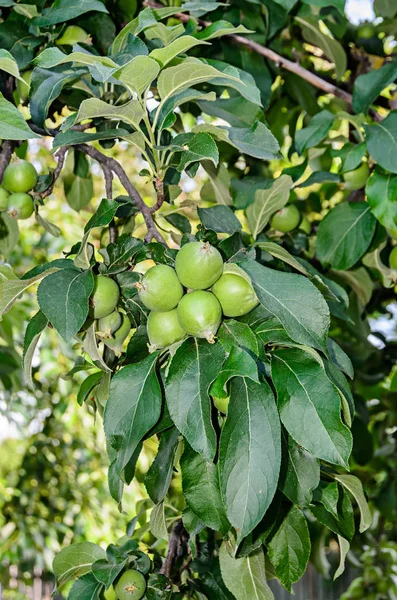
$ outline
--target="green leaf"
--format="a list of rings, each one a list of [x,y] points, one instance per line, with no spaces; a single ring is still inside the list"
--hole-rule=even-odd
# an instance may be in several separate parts
[[[137,135],[137,132],[130,134],[127,130],[120,128],[116,128],[114,129],[109,129],[102,131],[98,131],[95,133],[87,133],[83,131],[78,131],[70,129],[64,132],[61,132],[56,135],[53,142],[53,150],[63,146],[78,145],[76,144],[87,143],[94,141],[120,138],[129,140],[133,136]]]
[[[207,341],[189,337],[177,350],[171,360],[166,383],[166,398],[168,407],[172,420],[194,450],[209,460],[213,460],[216,450],[216,435],[211,420],[211,404],[208,392],[211,384],[215,379],[225,358],[225,354],[220,344],[211,345]]]
[[[219,563],[219,557],[214,557],[211,565],[211,569],[200,575],[200,588],[209,600],[235,600],[235,598],[227,589],[222,579]]]
[[[199,219],[206,229],[210,229],[217,232],[223,232],[231,234],[237,231],[240,231],[242,227],[241,223],[230,208],[226,206],[216,206],[209,208],[198,208]]]
[[[338,504],[338,518],[335,518],[322,504],[312,505],[310,510],[316,518],[323,524],[336,534],[341,536],[347,540],[351,540],[355,532],[355,528],[353,508],[348,494],[341,488]]]
[[[143,10],[139,11],[138,16],[126,25],[115,38],[111,47],[111,52],[113,55],[119,53],[127,43],[129,34],[135,35],[135,36],[149,27],[157,24],[157,20],[154,11],[150,8],[146,8]]]
[[[36,67],[33,71],[31,80],[30,109],[33,122],[40,127],[44,127],[50,105],[61,93],[64,87],[77,81],[86,73],[86,69],[67,68],[63,67],[58,67],[54,70],[49,70]]]
[[[213,462],[208,461],[199,454],[194,451],[188,444],[185,444],[185,449],[181,459],[182,483],[182,488],[187,504],[200,519],[204,522],[206,526],[222,533],[226,533],[230,527],[222,501],[219,485],[217,469]]]
[[[44,10],[41,16],[34,18],[33,24],[39,27],[53,25],[77,18],[87,12],[96,11],[107,13],[108,12],[104,4],[99,0],[60,0],[54,3],[50,8]]]
[[[273,315],[278,318],[291,338],[298,343],[305,344],[320,349],[325,349],[327,336],[330,320],[328,307],[322,295],[308,279],[300,275],[276,271],[263,266],[252,260],[246,260],[239,264],[250,276],[256,293],[262,305]]]
[[[346,270],[354,266],[367,250],[370,244],[376,228],[376,220],[370,212],[370,208],[366,202],[342,202],[328,213],[319,225],[316,248],[317,257],[323,265],[332,265],[335,269]]]
[[[356,477],[352,475],[338,474],[333,474],[334,479],[344,486],[354,497],[359,507],[361,516],[360,521],[360,526],[359,531],[361,533],[367,530],[372,524],[373,519],[367,502],[364,493],[363,487],[361,481]]]
[[[91,573],[89,573],[75,581],[70,590],[68,596],[68,600],[96,600],[100,597],[98,595],[103,585],[102,583],[98,582],[94,575]]]
[[[185,103],[196,101],[200,99],[205,99],[207,102],[216,100],[216,94],[213,92],[205,93],[191,88],[184,89],[171,97],[166,101],[162,105],[159,109],[158,115],[156,115],[157,121],[157,126],[159,130],[169,126],[168,122],[170,117],[173,117],[173,111],[179,106]]]
[[[204,82],[208,82],[218,77],[223,77],[231,86],[233,82],[238,82],[239,78],[222,73],[213,67],[196,60],[186,59],[175,67],[169,67],[161,71],[158,81],[158,90],[163,103],[172,96],[194,85]]]
[[[397,225],[397,175],[393,175],[389,173],[385,173],[376,167],[371,176],[367,182],[365,190],[368,204],[372,213],[381,224],[388,229],[394,229]]]
[[[246,557],[237,559],[231,557],[228,550],[229,544],[226,542],[222,542],[219,556],[222,578],[226,586],[237,600],[274,600],[274,597],[267,583],[264,557],[262,549],[260,549]]]
[[[301,154],[307,149],[317,146],[327,135],[333,125],[335,118],[334,114],[327,110],[323,110],[312,117],[308,126],[303,128],[296,132],[295,139],[295,144],[298,152]]]
[[[115,78],[125,85],[130,92],[135,92],[140,96],[149,87],[160,71],[159,64],[152,58],[145,56],[137,56],[119,70],[119,72],[115,75]]]
[[[175,455],[178,444],[180,434],[176,427],[171,427],[162,433],[157,454],[146,475],[144,482],[150,498],[156,505],[163,500],[168,490],[171,480]]]
[[[173,59],[180,54],[186,53],[190,49],[201,44],[209,45],[208,43],[200,39],[198,39],[189,35],[184,35],[184,36],[177,38],[168,45],[163,48],[158,48],[152,51],[149,56],[158,62],[161,68],[163,68]]]
[[[164,507],[164,502],[161,502],[152,509],[150,516],[150,530],[153,536],[158,539],[164,539],[168,541],[168,533]]]
[[[276,575],[284,587],[291,593],[293,583],[297,582],[305,572],[310,555],[311,545],[308,527],[306,519],[301,511],[293,505],[268,545],[269,557],[275,569]]]
[[[341,158],[341,162],[340,171],[342,173],[353,170],[360,166],[366,151],[366,146],[365,142],[359,144],[349,143],[345,143],[340,149],[336,149],[332,151],[332,155]]]
[[[111,563],[104,559],[100,559],[94,563],[91,568],[91,571],[97,581],[105,586],[107,590],[110,586],[125,567],[127,561],[126,560],[116,563]]]
[[[19,14],[30,19],[31,19],[39,14],[38,11],[37,7],[34,5],[27,4],[21,3],[19,3],[14,5],[14,11]]]
[[[230,185],[230,174],[226,166],[221,161],[216,168],[211,161],[202,161],[201,165],[207,174],[209,179],[201,189],[200,194],[202,199],[207,201],[216,202],[221,205],[226,206],[233,204],[229,189]]]
[[[257,190],[255,194],[255,201],[247,209],[247,219],[252,234],[255,240],[259,234],[265,227],[269,221],[271,216],[286,205],[288,201],[292,184],[292,178],[286,175],[282,175],[274,181],[271,187]]]
[[[273,382],[277,392],[277,402],[281,420],[291,437],[300,445],[316,457],[348,468],[348,462],[352,447],[352,437],[350,431],[342,421],[340,413],[340,397],[338,391],[328,378],[322,364],[306,351],[297,348],[273,351],[271,365]]]
[[[338,540],[340,551],[340,563],[336,571],[335,572],[333,580],[334,579],[335,580],[344,572],[345,568],[345,562],[347,554],[349,551],[350,547],[350,543],[345,539],[342,536],[338,535]]]
[[[39,310],[32,318],[28,324],[25,334],[23,348],[23,354],[22,358],[24,375],[27,383],[30,387],[33,387],[33,383],[31,369],[33,356],[41,334],[48,324],[48,318]]]
[[[133,99],[122,105],[111,105],[97,98],[91,98],[83,101],[80,106],[75,120],[75,124],[87,119],[106,118],[118,120],[131,125],[137,129],[144,115],[144,111],[139,101]]]
[[[268,127],[258,120],[249,128],[240,128],[234,127],[226,128],[228,135],[229,142],[242,152],[249,155],[262,160],[271,160],[280,158],[280,150],[278,142]]]
[[[106,199],[102,199],[100,204],[97,210],[85,226],[84,231],[86,233],[94,228],[107,226],[111,222],[121,204],[115,201]]]
[[[307,452],[294,441],[289,435],[286,446],[287,465],[284,479],[281,488],[283,492],[293,503],[302,508],[306,507],[311,503],[312,497],[312,492],[318,485],[320,477],[320,467],[318,459]]]
[[[330,61],[334,63],[337,79],[341,79],[345,72],[347,67],[347,59],[345,51],[342,45],[336,40],[322,32],[318,24],[318,16],[307,15],[304,17],[295,17],[295,19],[301,26],[304,39],[308,42],[322,49],[325,55]]]
[[[68,203],[74,210],[78,212],[87,206],[91,200],[94,194],[94,190],[92,177],[90,176],[86,178],[81,177],[72,173],[64,178],[63,180],[65,196]]]
[[[91,271],[82,272],[76,269],[66,268],[51,274],[43,280],[39,286],[37,297],[41,309],[55,329],[57,330],[66,342],[70,341],[83,325],[87,317],[89,308],[88,301],[93,290],[94,280]]]
[[[11,102],[7,101],[0,92],[0,139],[11,140],[24,140],[41,138],[40,136],[32,132],[32,131],[26,122],[22,114]]]
[[[17,219],[11,217],[5,212],[0,212],[0,254],[5,258],[7,258],[17,244],[19,237],[19,232],[18,223]]]
[[[327,482],[321,481],[319,487],[314,491],[313,498],[314,501],[320,503],[337,519],[338,517],[338,508],[337,508],[339,497],[339,490],[337,482]]]
[[[288,264],[298,271],[302,274],[310,278],[310,275],[306,268],[297,260],[282,246],[276,243],[272,242],[257,242],[252,245],[257,247],[267,252],[276,258]]]
[[[324,7],[332,7],[337,9],[344,18],[345,14],[345,0],[302,0],[303,3],[315,6]]]
[[[231,388],[228,416],[222,430],[219,447],[219,456],[218,465],[221,491],[228,518],[236,530],[238,543],[253,530],[262,518],[270,504],[277,488],[281,459],[281,443],[280,422],[272,392],[267,383],[256,383],[246,378],[233,378]]]
[[[99,384],[104,374],[100,371],[91,374],[86,377],[80,386],[77,396],[77,401],[80,406],[82,406],[84,402],[88,400],[94,390]]]
[[[354,83],[352,107],[355,113],[367,113],[371,105],[378,97],[384,89],[394,82],[397,78],[397,62],[385,64],[380,69],[374,69],[367,73],[357,77]]]
[[[210,135],[206,133],[197,133],[191,139],[186,142],[187,149],[182,152],[179,164],[177,170],[181,172],[194,162],[203,161],[201,160],[211,161],[216,167],[219,161],[219,152],[216,144]]]
[[[228,319],[222,323],[218,331],[217,336],[220,343],[228,354],[231,352],[234,346],[248,349],[255,355],[259,355],[259,349],[258,340],[254,333],[248,324],[237,321],[232,319]]]
[[[397,7],[395,4],[394,0],[374,0],[374,10],[376,15],[385,18],[393,18],[397,13]]]
[[[0,319],[9,310],[20,295],[29,287],[44,277],[53,273],[58,269],[53,268],[46,271],[42,271],[26,279],[15,279],[0,281]]]
[[[19,70],[18,65],[13,56],[8,51],[4,49],[0,49],[0,71],[4,71],[8,73],[17,79],[24,81],[19,74]],[[29,88],[29,84],[28,85]]]
[[[91,569],[91,565],[97,560],[106,558],[106,553],[102,548],[91,542],[83,542],[74,544],[62,549],[54,558],[52,566],[58,586],[62,586],[69,581],[88,573]]]
[[[365,132],[368,151],[372,158],[383,168],[393,173],[397,173],[397,111],[392,111],[383,121],[372,125],[364,125]]]
[[[225,398],[228,396],[226,384],[232,377],[247,377],[259,384],[258,373],[258,368],[255,361],[248,352],[237,346],[233,346],[227,359],[223,365],[216,379],[211,386],[210,391],[211,396],[218,398]]]
[[[156,364],[159,353],[154,353],[138,363],[125,366],[112,378],[109,397],[105,407],[104,418],[104,427],[107,440],[111,447],[117,450],[116,469],[119,475],[128,463],[145,434],[154,426],[160,417],[162,402],[161,388],[156,373]]]
[[[217,38],[225,35],[229,35],[244,34],[253,33],[253,31],[248,29],[243,25],[233,26],[233,24],[228,21],[223,20],[219,20],[212,23],[207,27],[203,28],[200,32],[194,34],[197,39],[202,40],[208,40]]]

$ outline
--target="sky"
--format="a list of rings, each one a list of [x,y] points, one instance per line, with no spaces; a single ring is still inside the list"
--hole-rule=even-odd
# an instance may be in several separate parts
[[[374,19],[373,0],[346,0],[346,13],[351,21],[356,24],[361,21]]]

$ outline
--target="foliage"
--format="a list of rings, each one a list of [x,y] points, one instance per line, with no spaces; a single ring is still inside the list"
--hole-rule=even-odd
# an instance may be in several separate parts
[[[0,313],[6,316],[29,286],[37,286],[38,311],[27,326],[23,351],[24,375],[30,385],[33,352],[43,333],[55,329],[76,354],[73,376],[86,375],[78,390],[77,403],[93,408],[103,420],[109,463],[109,491],[122,510],[124,488],[132,482],[144,442],[156,436],[159,450],[145,478],[149,500],[143,501],[127,530],[128,540],[104,550],[88,541],[62,549],[53,564],[59,587],[76,577],[68,598],[100,598],[127,568],[137,568],[147,579],[146,598],[273,598],[267,580],[269,569],[287,590],[304,574],[310,555],[318,568],[327,569],[320,559],[326,536],[338,539],[341,575],[350,546],[360,547],[356,533],[377,537],[377,545],[395,528],[396,494],[394,452],[394,347],[386,338],[377,344],[370,337],[369,317],[387,311],[397,273],[387,262],[395,241],[396,116],[392,96],[397,73],[391,52],[397,17],[390,3],[375,3],[380,21],[365,37],[346,20],[343,1],[307,0],[218,3],[189,2],[181,6],[150,5],[128,14],[115,2],[61,0],[26,5],[5,1],[0,26],[0,98],[1,176],[14,153],[24,157],[27,145],[46,140],[57,158],[57,168],[41,175],[31,193],[37,225],[56,237],[62,227],[62,210],[47,221],[46,204],[61,176],[68,205],[78,212],[98,198],[82,233],[47,262],[33,259],[27,272],[19,279],[7,264],[0,269]],[[140,293],[141,273],[154,264],[178,268],[178,249],[193,241],[218,250],[225,264],[239,266],[260,304],[241,317],[224,319],[215,335],[186,338],[154,352],[145,332],[149,312]],[[96,276],[110,277],[120,290],[118,306],[132,332],[112,345],[98,330],[94,312]],[[19,240],[12,211],[0,213],[0,252],[7,260]],[[137,185],[131,181],[123,165],[137,152],[144,160]],[[204,177],[198,205],[182,195],[189,179]],[[3,383],[6,388],[16,360],[5,337]],[[287,205],[294,207],[294,223],[283,224],[284,233],[271,228]],[[105,195],[94,194],[92,171],[99,166],[104,174]],[[32,70],[26,100],[15,86],[25,71]],[[149,526],[136,534],[137,521],[150,509]],[[169,487],[182,476],[182,491],[175,495]],[[111,149],[114,145],[123,151],[119,162]],[[369,510],[362,481],[378,521]],[[218,397],[230,399],[219,411]],[[145,548],[137,544],[150,531]],[[153,198],[141,197],[148,188]]]

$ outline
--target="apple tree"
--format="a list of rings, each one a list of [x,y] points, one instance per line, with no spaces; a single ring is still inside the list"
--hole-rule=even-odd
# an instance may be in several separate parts
[[[80,405],[93,402],[107,438],[109,492],[121,509],[145,440],[158,439],[158,452],[145,477],[153,542],[145,552],[134,533],[140,515],[131,515],[126,537],[104,550],[88,541],[64,548],[53,562],[59,588],[73,580],[69,599],[116,598],[272,599],[267,579],[274,576],[289,591],[305,572],[318,530],[336,539],[340,549],[340,576],[352,541],[371,526],[372,517],[360,478],[349,471],[356,466],[353,450],[366,403],[360,384],[372,350],[368,314],[387,309],[397,279],[395,241],[397,230],[397,116],[394,84],[397,74],[393,53],[397,8],[392,0],[374,1],[378,21],[356,27],[345,17],[344,0],[237,0],[160,4],[89,0],[22,3],[0,0],[0,139],[0,253],[6,258],[18,243],[18,220],[25,220],[55,236],[62,230],[62,205],[56,223],[46,219],[46,202],[62,180],[69,207],[77,211],[93,206],[82,237],[45,265],[32,259],[31,269],[18,279],[8,262],[0,266],[0,313],[4,315],[30,286],[37,287],[37,312],[27,324],[23,356],[26,385],[33,386],[31,360],[41,337],[50,326],[76,351],[76,368],[87,374],[77,394]],[[28,143],[47,144],[57,161],[56,168],[38,175],[27,154]],[[127,175],[128,160],[142,157],[138,184]],[[91,169],[101,169],[104,183],[100,198],[94,192]],[[200,185],[200,200],[189,198],[189,184]],[[382,597],[370,580],[364,597]],[[181,480],[179,493],[171,486]]]

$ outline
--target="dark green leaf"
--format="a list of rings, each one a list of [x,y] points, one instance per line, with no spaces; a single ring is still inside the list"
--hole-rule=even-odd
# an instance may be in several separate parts
[[[216,450],[216,435],[211,420],[211,404],[209,396],[209,387],[218,374],[225,357],[224,351],[219,343],[212,345],[205,340],[201,340],[194,338],[188,338],[177,350],[171,361],[166,382],[166,399],[171,417],[179,430],[187,440],[194,450],[209,460],[213,460]]]
[[[66,268],[51,274],[42,281],[38,289],[38,301],[42,311],[54,327],[68,343],[83,325],[87,317],[89,308],[88,301],[93,290],[94,280],[91,271],[82,272],[76,269]]]
[[[23,140],[39,138],[41,137],[34,133],[26,122],[22,114],[11,102],[7,101],[0,92],[0,139],[11,140]]]
[[[257,550],[256,552],[246,557],[237,559],[231,556],[229,550],[229,543],[223,542],[220,551],[220,567],[223,581],[229,590],[237,600],[251,600],[255,599],[262,600],[274,600],[274,597],[267,583],[264,557],[262,549]]]
[[[286,459],[287,461],[285,474],[281,488],[283,492],[293,503],[302,508],[306,507],[311,503],[312,497],[312,491],[317,487],[320,477],[320,467],[318,459],[307,452],[294,441],[289,435],[285,446],[286,452]]]
[[[231,209],[227,206],[215,206],[210,208],[198,208],[198,214],[201,222],[206,229],[210,229],[217,232],[223,232],[231,234],[242,229],[242,225]]]
[[[310,555],[311,546],[309,532],[307,522],[303,514],[297,507],[293,506],[288,513],[268,545],[269,557],[275,569],[275,573],[282,584],[287,590],[291,592],[292,584],[298,581],[302,576],[305,571]]]
[[[115,563],[111,563],[104,559],[100,559],[92,564],[91,569],[92,573],[97,581],[105,586],[107,590],[124,568],[126,564],[126,560],[119,562]]]
[[[304,150],[317,146],[327,135],[332,126],[335,119],[335,115],[329,111],[323,110],[311,118],[309,125],[298,131],[297,132],[295,138],[295,144],[299,153],[302,154]]]
[[[338,391],[328,378],[322,364],[308,352],[296,348],[275,351],[272,355],[272,377],[277,393],[277,402],[281,420],[292,438],[300,445],[315,456],[331,463],[347,467],[352,445],[352,437],[349,429],[343,424],[340,414],[340,397]]]
[[[70,590],[68,596],[68,600],[97,600],[99,596],[98,595],[100,591],[103,587],[103,584],[98,582],[93,574],[89,573],[75,581]]]
[[[226,387],[228,381],[232,378],[237,376],[250,378],[253,381],[259,383],[258,376],[258,369],[255,361],[248,352],[238,346],[233,346],[227,359],[223,365],[217,377],[211,386],[210,391],[211,396],[218,398],[226,398],[228,395]]]
[[[337,519],[321,504],[311,506],[310,509],[314,516],[318,520],[332,531],[337,534],[350,541],[354,535],[355,529],[353,508],[348,493],[341,489],[338,504],[338,517]]]
[[[377,166],[368,181],[365,189],[368,203],[372,213],[383,226],[389,229],[394,229],[397,225],[397,175],[393,175],[389,173],[385,173],[380,169]]]
[[[92,229],[98,227],[104,227],[108,225],[113,219],[120,204],[114,201],[106,199],[102,199],[100,204],[97,210],[85,226],[84,231],[86,233]]]
[[[270,387],[265,383],[259,384],[245,378],[236,378],[232,380],[228,415],[221,434],[218,463],[221,491],[228,518],[237,531],[238,543],[251,532],[261,519],[269,506],[276,491],[281,459],[280,423],[275,402]]]
[[[324,349],[329,325],[329,310],[323,297],[311,282],[303,276],[289,273],[284,273],[269,269],[252,260],[248,260],[240,263],[241,267],[250,275],[256,293],[262,305],[274,316],[278,318],[291,338],[298,343],[305,344],[320,349]]]
[[[50,8],[44,10],[41,16],[34,18],[33,23],[40,27],[53,25],[77,18],[83,14],[91,11],[108,12],[104,4],[98,0],[60,0],[54,3]]]
[[[370,125],[364,125],[365,132],[368,151],[373,159],[383,168],[393,173],[397,173],[397,111],[392,111],[383,121]]]
[[[174,227],[178,229],[183,233],[187,233],[187,234],[191,233],[191,225],[188,219],[183,215],[176,213],[172,213],[164,218]]]
[[[212,462],[208,461],[186,444],[184,452],[181,459],[182,483],[182,487],[184,495],[189,506],[200,519],[209,527],[222,533],[226,533],[230,527],[228,521],[222,501],[219,486],[218,476],[216,467]]]
[[[331,264],[335,269],[346,270],[355,265],[369,247],[375,231],[376,221],[371,213],[370,208],[366,202],[343,202],[330,211],[321,222],[318,231],[316,250],[317,256],[323,265]]]
[[[108,442],[117,452],[116,471],[120,474],[128,463],[138,445],[144,436],[156,423],[160,417],[162,401],[161,389],[156,372],[157,352],[138,363],[126,366],[116,373],[111,382],[109,398],[105,406],[104,419],[104,428]]]
[[[333,150],[331,155],[341,158],[342,164],[341,162],[340,172],[344,173],[345,172],[353,170],[360,166],[366,151],[366,146],[365,142],[359,144],[349,143],[345,143],[341,149]]]
[[[374,69],[369,72],[357,77],[354,83],[352,107],[355,113],[367,113],[372,103],[375,101],[382,91],[397,79],[397,62],[391,62],[393,63],[384,64],[380,69]]]
[[[156,504],[160,503],[164,498],[168,490],[171,480],[174,460],[180,434],[176,427],[171,427],[162,433],[157,454],[146,475],[145,480],[145,485],[151,499]]]
[[[239,346],[250,351],[255,355],[259,355],[259,349],[258,340],[249,325],[232,319],[223,322],[218,332],[217,336],[220,343],[226,352],[230,353],[235,346]]]

